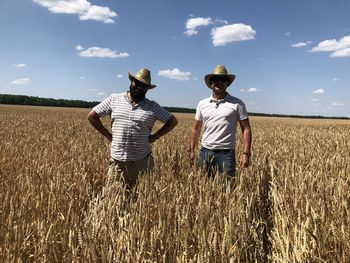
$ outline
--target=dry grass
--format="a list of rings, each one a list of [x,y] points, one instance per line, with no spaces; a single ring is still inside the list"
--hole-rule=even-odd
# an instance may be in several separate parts
[[[132,194],[129,200],[125,200],[124,189],[118,183],[106,184],[105,179],[108,166],[109,144],[89,124],[86,117],[88,110],[53,108],[0,106],[0,262],[350,262],[350,178],[350,121],[286,119],[251,117],[253,133],[253,164],[248,170],[238,171],[238,181],[226,182],[218,176],[214,181],[206,179],[199,171],[189,165],[187,153],[190,129],[193,115],[178,115],[180,122],[173,132],[159,140],[153,147],[156,166],[154,173],[141,177],[137,192]]]

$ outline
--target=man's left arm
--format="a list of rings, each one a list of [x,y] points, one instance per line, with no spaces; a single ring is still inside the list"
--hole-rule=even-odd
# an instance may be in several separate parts
[[[173,129],[175,128],[175,127],[178,123],[178,121],[174,115],[172,115],[172,116],[158,131],[153,134],[149,136],[149,142],[151,143],[155,142],[155,141],[169,132]]]
[[[243,151],[242,155],[240,159],[240,166],[241,168],[245,168],[249,166],[250,163],[251,149],[252,134],[250,125],[249,120],[248,118],[240,121],[239,122],[242,132],[242,135]]]

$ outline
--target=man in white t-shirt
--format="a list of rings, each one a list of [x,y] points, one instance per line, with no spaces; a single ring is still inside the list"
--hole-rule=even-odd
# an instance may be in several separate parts
[[[153,169],[154,163],[151,151],[151,144],[172,130],[177,124],[177,120],[174,115],[162,107],[156,102],[146,98],[147,91],[156,87],[156,85],[151,84],[151,74],[148,69],[143,68],[135,73],[128,73],[130,81],[129,91],[122,93],[111,95],[96,106],[89,113],[88,118],[93,127],[111,142],[111,153],[110,165],[108,175],[111,178],[116,177],[122,179],[129,191],[136,183],[140,172],[145,171],[149,171]],[[100,118],[107,115],[111,116],[111,134],[102,124]],[[153,126],[157,119],[165,124],[155,133],[151,134]]]
[[[227,174],[229,176],[235,176],[235,142],[237,122],[239,123],[242,131],[243,151],[240,160],[240,167],[245,168],[249,166],[251,153],[251,142],[252,138],[249,120],[245,104],[239,99],[232,96],[226,91],[235,78],[234,74],[228,74],[224,65],[217,65],[212,74],[207,74],[204,79],[206,84],[212,91],[211,97],[201,100],[197,106],[195,118],[192,129],[189,149],[191,162],[194,162],[195,156],[195,151],[200,135],[201,128],[203,127],[203,133],[201,143],[201,148],[199,156],[199,164],[208,172],[208,176],[214,176],[216,172]]]

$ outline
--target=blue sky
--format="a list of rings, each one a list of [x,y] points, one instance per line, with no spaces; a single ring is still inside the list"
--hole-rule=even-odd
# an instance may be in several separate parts
[[[227,91],[245,102],[249,112],[309,115],[340,116],[350,117],[350,0],[309,0],[305,1],[261,0],[202,1],[180,0],[176,1],[160,0],[139,1],[129,0],[100,1],[84,0],[0,0],[0,93],[17,94],[44,97],[100,101],[112,93],[124,92],[129,88],[128,71],[134,72],[144,66],[152,71],[152,81],[158,87],[148,92],[148,97],[165,106],[171,106],[195,108],[199,100],[209,96],[211,92],[204,82],[204,75],[210,73],[217,64],[224,64],[229,72],[236,75],[236,79]]]

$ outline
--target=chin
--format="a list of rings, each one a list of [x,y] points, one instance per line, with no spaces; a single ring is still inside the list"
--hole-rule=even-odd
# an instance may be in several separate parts
[[[214,87],[214,90],[220,92],[226,91],[225,90],[225,88],[221,87]]]

